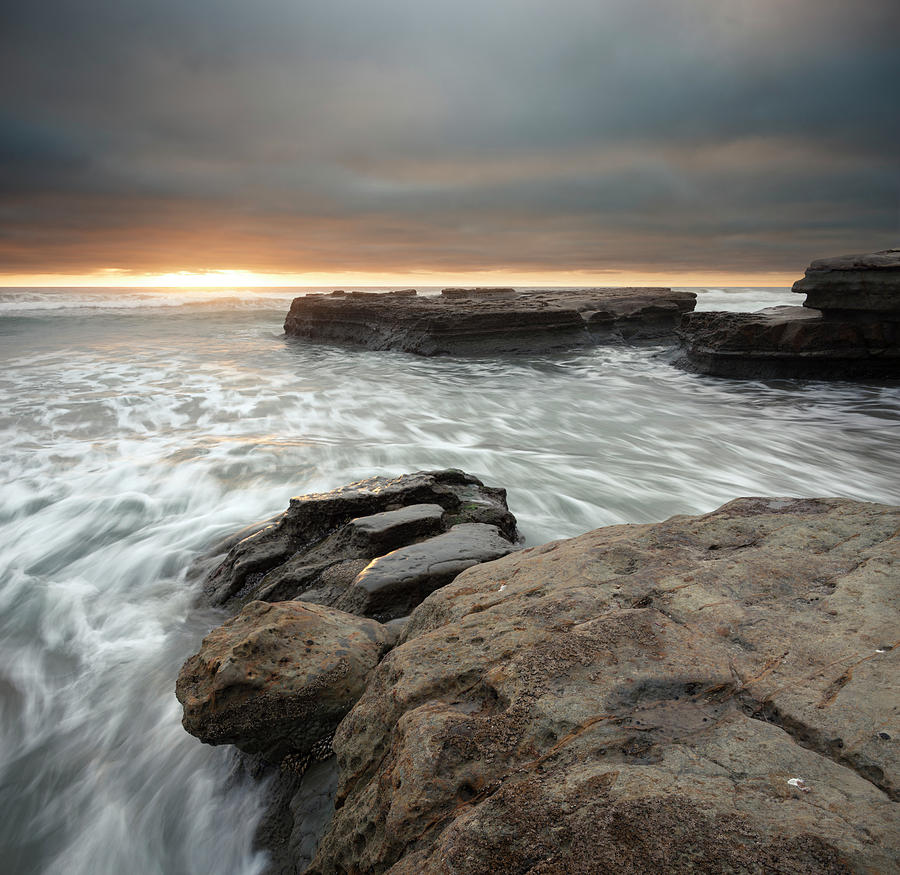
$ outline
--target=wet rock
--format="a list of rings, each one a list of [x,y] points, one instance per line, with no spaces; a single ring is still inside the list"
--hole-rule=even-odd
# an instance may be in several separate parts
[[[471,873],[476,872],[746,872],[821,873],[894,871],[900,850],[900,587],[900,509],[839,499],[754,499],[739,499],[709,514],[648,525],[614,526],[520,552],[468,570],[424,601],[412,615],[403,643],[385,657],[334,738],[341,773],[335,813],[309,872]]]
[[[440,531],[445,512],[444,508],[436,504],[415,504],[396,510],[383,512],[353,519],[348,524],[350,543],[367,551],[386,552],[401,544],[407,543],[422,536],[428,536]]]
[[[502,557],[518,548],[502,537],[495,526],[477,523],[453,525],[450,531],[416,544],[401,548],[373,560],[361,571],[339,601],[338,606],[345,610],[384,621],[405,616],[428,595],[436,589],[447,584],[463,571],[475,565]]]
[[[806,295],[804,306],[826,312],[847,313],[868,313],[891,314],[894,321],[900,320],[900,249],[891,249],[868,254],[844,256],[813,261],[802,279],[794,284],[792,291]]]
[[[804,278],[794,284],[793,291],[807,294],[803,307],[779,307],[752,313],[705,312],[685,314],[679,332],[686,353],[682,363],[695,370],[718,376],[745,378],[812,378],[821,379],[900,378],[900,250],[888,250],[867,255],[844,256],[812,262]]]
[[[512,289],[445,289],[441,296],[401,298],[387,294],[366,295],[308,295],[294,299],[284,325],[289,336],[356,345],[378,350],[395,349],[427,356],[444,354],[489,355],[504,353],[535,353],[589,346],[602,342],[673,337],[681,314],[694,308],[696,295],[664,288],[623,288],[516,292]]]
[[[208,599],[240,613],[205,638],[200,651],[183,665],[176,692],[184,707],[184,727],[207,743],[236,745],[244,754],[250,774],[266,780],[268,807],[256,833],[257,844],[271,855],[267,873],[299,872],[312,857],[332,809],[337,767],[322,759],[330,756],[332,730],[362,691],[365,676],[402,635],[409,616],[382,625],[321,606],[334,605],[373,559],[459,529],[487,530],[509,550],[517,536],[515,519],[507,508],[505,492],[455,469],[363,480],[335,491],[292,499],[288,510],[217,543],[196,566],[204,570],[217,561],[205,584]],[[448,581],[469,565],[454,554],[455,566],[447,565],[392,598],[392,606],[404,601],[406,614],[437,584]],[[469,553],[475,552],[475,538],[470,537]]]
[[[716,376],[749,379],[788,378],[827,379],[900,378],[900,322],[826,318],[821,312],[803,307],[776,307],[752,313],[704,312],[687,314],[682,322],[681,333],[685,351],[683,363],[693,370]]]
[[[389,636],[379,623],[322,606],[295,602],[278,603],[251,602],[238,614],[204,637],[200,651],[185,662],[177,680],[176,695],[184,709],[183,724],[186,730],[207,744],[233,744],[245,752],[262,754],[265,759],[278,763],[289,755],[299,760],[330,755],[330,738],[339,722],[363,692],[367,677],[389,645]]]
[[[297,598],[333,605],[369,561],[399,547],[430,537],[459,523],[473,522],[495,525],[508,540],[517,539],[515,519],[507,508],[505,490],[485,486],[479,479],[458,470],[410,473],[396,478],[374,477],[328,492],[291,499],[290,507],[272,523],[234,545],[221,563],[210,572],[203,587],[211,604],[237,606],[251,600],[282,601]]]
[[[442,290],[441,294],[446,297],[453,298],[485,298],[512,297],[516,295],[516,290],[513,288],[446,288]]]
[[[262,875],[292,875],[303,872],[315,856],[316,850],[334,811],[334,799],[338,778],[338,770],[335,756],[312,763],[301,775],[290,768],[280,768],[254,763],[255,767],[251,772],[256,777],[266,781],[268,806],[257,829],[256,845],[267,852],[269,859]]]

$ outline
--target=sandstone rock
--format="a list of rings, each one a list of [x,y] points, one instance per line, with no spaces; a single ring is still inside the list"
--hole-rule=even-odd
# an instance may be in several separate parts
[[[363,692],[367,678],[388,646],[389,636],[379,623],[321,606],[294,602],[279,603],[251,602],[239,613],[205,637],[199,652],[186,661],[177,680],[176,695],[184,708],[183,724],[186,730],[207,744],[232,744],[249,753],[259,753],[272,762],[280,762],[288,755],[299,758],[330,754],[330,739],[336,726]]]
[[[419,873],[771,872],[782,873],[894,872],[900,853],[900,658],[900,509],[839,499],[756,499],[740,499],[701,517],[676,517],[656,525],[616,526],[527,550],[469,570],[428,598],[413,614],[402,644],[388,654],[372,675],[365,693],[338,729],[334,744],[341,772],[335,814],[309,871]]]
[[[415,473],[395,478],[375,477],[326,493],[308,495],[292,499],[288,510],[272,523],[234,545],[221,563],[209,575],[203,588],[211,603],[239,605],[250,600],[282,601],[303,596],[308,600],[332,605],[370,560],[389,551],[446,530],[457,523],[474,522],[496,525],[507,539],[516,540],[516,524],[506,505],[505,490],[485,486],[480,480],[457,470]]]
[[[288,336],[351,344],[378,350],[395,349],[427,356],[444,354],[481,355],[546,352],[617,340],[653,339],[673,335],[681,314],[694,308],[696,295],[663,288],[606,289],[537,291],[517,293],[509,289],[445,289],[441,296],[404,298],[388,295],[308,295],[294,299],[284,325]]]
[[[794,284],[792,291],[806,295],[804,306],[824,311],[853,312],[892,314],[895,321],[900,319],[900,249],[891,249],[869,254],[843,256],[813,261],[805,273],[805,277]]]
[[[452,580],[463,571],[475,565],[502,557],[515,550],[516,546],[502,537],[495,526],[477,523],[456,525],[447,532],[419,543],[401,548],[373,560],[360,573],[338,602],[338,607],[356,614],[370,616],[383,622],[405,616],[429,594]]]
[[[716,376],[754,379],[776,378],[848,379],[900,377],[900,322],[827,318],[819,311],[802,307],[776,307],[752,313],[704,312],[685,314],[680,331],[685,353],[684,364],[693,369]]]
[[[243,612],[205,638],[201,651],[186,662],[176,692],[185,707],[184,727],[209,743],[233,743],[243,751],[243,764],[256,779],[266,778],[267,810],[259,825],[255,841],[271,855],[267,875],[301,870],[310,859],[332,810],[336,769],[333,762],[308,763],[331,754],[330,737],[338,720],[361,691],[362,680],[379,655],[396,644],[408,622],[408,616],[383,625],[351,617],[318,605],[334,605],[370,560],[468,523],[516,540],[516,522],[506,505],[505,490],[485,486],[476,478],[455,469],[360,481],[332,492],[293,498],[288,510],[221,541],[197,562],[198,573],[219,559],[218,567],[207,576],[206,592],[211,601]],[[407,588],[406,597],[410,608],[430,590],[423,586],[418,598]],[[261,766],[260,753],[271,766],[267,770]],[[371,633],[377,646],[365,643]]]

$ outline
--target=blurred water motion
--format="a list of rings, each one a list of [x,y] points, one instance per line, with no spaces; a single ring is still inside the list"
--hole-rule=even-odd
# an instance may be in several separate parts
[[[362,477],[449,466],[462,468],[509,490],[509,502],[529,543],[574,535],[604,524],[658,520],[677,513],[705,512],[739,495],[838,495],[900,504],[900,391],[896,387],[788,382],[740,383],[693,376],[674,368],[665,348],[612,347],[554,357],[489,360],[425,359],[285,341],[280,332],[289,292],[184,293],[183,299],[87,292],[4,292],[0,297],[0,478],[0,807],[0,868],[17,873],[256,873],[264,867],[251,842],[260,807],[259,789],[230,778],[229,751],[205,747],[183,732],[172,688],[178,667],[220,615],[192,608],[194,592],[183,576],[193,556],[217,538],[285,508],[290,495],[329,489]],[[793,301],[786,290],[701,291],[701,308],[749,309]]]

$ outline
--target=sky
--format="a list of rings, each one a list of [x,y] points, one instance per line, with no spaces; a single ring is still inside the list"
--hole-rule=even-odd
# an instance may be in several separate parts
[[[269,0],[36,0],[0,7],[0,285],[260,282],[274,284],[498,282],[555,284],[784,285],[794,281],[814,258],[900,246],[900,3],[893,0]]]

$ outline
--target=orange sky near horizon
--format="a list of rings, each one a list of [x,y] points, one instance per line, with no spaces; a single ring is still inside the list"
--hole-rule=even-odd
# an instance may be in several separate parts
[[[689,272],[674,270],[669,272],[601,271],[567,271],[525,272],[501,271],[385,273],[368,271],[344,272],[267,273],[233,269],[214,270],[203,272],[179,271],[156,274],[107,269],[94,272],[77,274],[44,273],[40,274],[0,274],[0,287],[188,288],[281,287],[340,287],[483,286],[601,286],[732,287],[790,287],[803,273],[763,272],[757,273]]]
[[[718,0],[559,0],[555,3],[465,0],[250,4],[226,0],[79,3],[46,1],[6,5],[0,36],[0,193],[0,286],[165,287],[571,286],[786,287],[815,259],[896,247],[900,226],[897,162],[898,0],[722,2]]]

